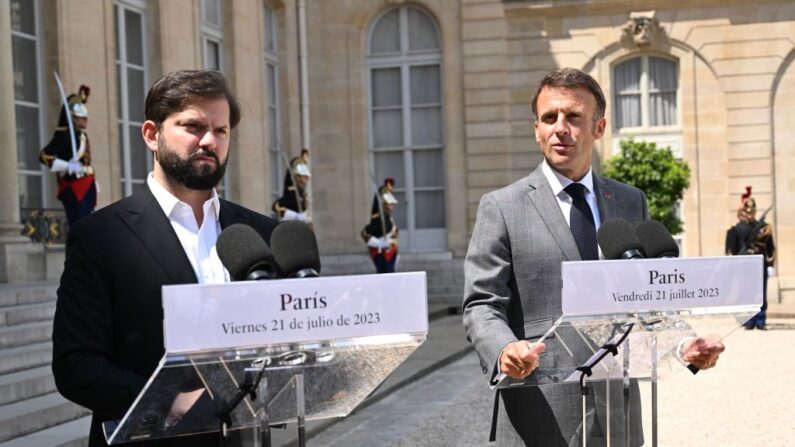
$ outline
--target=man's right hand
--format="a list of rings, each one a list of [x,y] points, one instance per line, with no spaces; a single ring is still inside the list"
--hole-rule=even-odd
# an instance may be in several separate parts
[[[525,340],[520,340],[507,345],[503,350],[499,358],[500,371],[510,377],[517,379],[523,379],[531,374],[539,365],[539,356],[544,352],[546,347],[544,343],[538,343],[532,344]]]

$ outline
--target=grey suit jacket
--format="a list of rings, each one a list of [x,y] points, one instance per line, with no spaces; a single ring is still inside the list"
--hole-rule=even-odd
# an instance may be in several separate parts
[[[561,262],[581,260],[577,246],[550,186],[540,166],[530,175],[506,187],[484,195],[481,200],[465,263],[464,324],[467,336],[480,357],[484,372],[491,377],[497,364],[499,354],[506,345],[519,339],[539,338],[561,314]],[[497,435],[499,445],[567,445],[577,434],[580,418],[580,395],[577,386],[551,385],[542,387],[514,389],[501,392],[503,404],[498,418]],[[613,218],[622,218],[632,222],[649,219],[645,195],[638,189],[594,174],[594,188],[601,221]],[[555,340],[548,340],[546,352],[541,356],[541,367],[549,367],[565,358]]]

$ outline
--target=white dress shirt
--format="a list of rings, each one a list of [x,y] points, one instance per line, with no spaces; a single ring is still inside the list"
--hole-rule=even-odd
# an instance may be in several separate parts
[[[198,226],[191,206],[181,201],[172,194],[154,178],[151,172],[147,179],[147,184],[155,198],[169,220],[192,266],[199,283],[221,283],[230,281],[230,276],[218,257],[216,249],[216,242],[221,230],[219,218],[220,210],[220,201],[214,188],[210,197],[203,205],[203,220],[201,226]]]
[[[570,227],[570,215],[572,204],[572,198],[565,191],[566,187],[575,182],[552,169],[544,158],[542,165],[542,171],[546,178],[557,200],[559,206],[567,223]],[[592,168],[590,168],[586,174],[578,183],[582,184],[586,189],[585,199],[589,206],[592,212],[594,220],[595,228],[598,231],[601,221],[594,191]],[[604,259],[600,247],[599,252],[600,259]]]

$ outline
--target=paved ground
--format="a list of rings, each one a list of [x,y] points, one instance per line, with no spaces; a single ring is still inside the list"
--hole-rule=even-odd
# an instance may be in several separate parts
[[[795,446],[795,425],[792,421],[792,404],[795,400],[795,386],[791,383],[795,374],[795,319],[771,320],[769,331],[737,331],[726,340],[727,350],[723,355],[719,368],[693,376],[686,372],[666,379],[659,386],[660,409],[659,446]],[[336,447],[379,446],[401,447],[416,446],[487,446],[487,436],[491,414],[492,395],[486,388],[474,353],[470,353],[406,385],[309,438],[308,445]],[[449,332],[461,330],[451,323],[457,316],[440,320]],[[648,393],[648,387],[643,385],[643,392]]]

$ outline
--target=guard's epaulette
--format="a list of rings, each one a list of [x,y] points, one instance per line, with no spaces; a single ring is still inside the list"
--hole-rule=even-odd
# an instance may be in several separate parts
[[[765,224],[760,231],[760,235],[763,236],[768,236],[772,234],[772,229],[770,225],[769,224]]]

